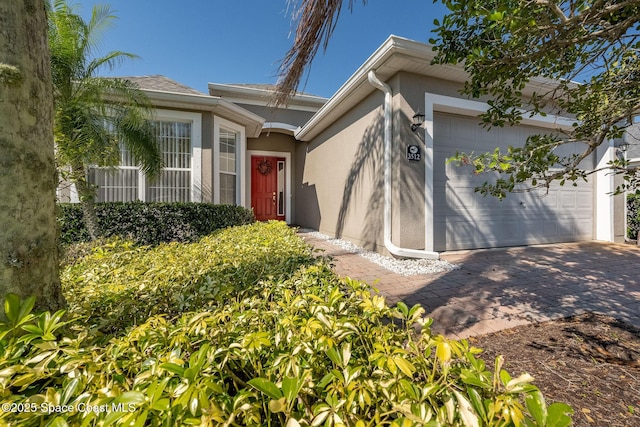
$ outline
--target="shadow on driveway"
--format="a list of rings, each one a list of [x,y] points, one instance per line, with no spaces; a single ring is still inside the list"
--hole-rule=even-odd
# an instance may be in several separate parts
[[[401,300],[410,305],[421,303],[429,317],[434,317],[433,331],[454,338],[460,338],[488,333],[533,322],[539,322],[589,312],[608,315],[640,328],[640,248],[628,245],[594,242],[571,243],[473,251],[443,254],[443,259],[462,266],[457,270],[429,275],[403,276],[390,272],[360,256],[348,253],[322,240],[307,238],[308,242],[334,257],[337,274],[362,280],[372,285],[392,304]]]

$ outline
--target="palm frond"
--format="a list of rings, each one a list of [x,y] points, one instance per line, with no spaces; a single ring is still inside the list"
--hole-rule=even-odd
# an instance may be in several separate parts
[[[156,176],[162,167],[162,159],[151,121],[153,109],[145,94],[132,82],[120,79],[99,77],[98,73],[105,67],[112,69],[127,59],[134,59],[138,56],[125,52],[114,51],[99,57],[93,55],[102,32],[109,28],[115,17],[107,6],[95,6],[90,21],[86,22],[74,12],[74,7],[63,0],[54,0],[49,16],[49,38],[55,95],[54,100],[56,112],[54,124],[60,159],[68,164],[87,166],[93,164],[106,167],[119,165],[120,159],[119,143],[126,146],[146,174]]]
[[[281,61],[278,73],[279,77],[274,100],[275,105],[285,105],[288,99],[296,90],[307,66],[311,63],[321,46],[326,50],[329,40],[335,29],[344,1],[340,0],[289,0],[289,7],[292,7],[292,21],[296,23],[295,39],[293,45]],[[353,0],[349,0],[349,10],[353,9]],[[367,0],[363,0],[363,4],[367,4]]]

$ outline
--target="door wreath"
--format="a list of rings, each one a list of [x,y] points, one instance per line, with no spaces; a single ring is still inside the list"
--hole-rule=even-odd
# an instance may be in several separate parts
[[[262,160],[264,161],[259,162],[257,166],[258,171],[262,174],[264,175],[268,175],[272,170],[272,166],[271,162],[267,160]]]

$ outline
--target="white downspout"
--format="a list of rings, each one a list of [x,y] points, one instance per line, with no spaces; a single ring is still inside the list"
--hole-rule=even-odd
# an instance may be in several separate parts
[[[379,80],[374,71],[370,70],[368,74],[368,79],[371,84],[378,89],[384,92],[385,96],[384,101],[384,198],[384,245],[387,250],[395,256],[408,258],[439,259],[439,253],[422,250],[403,248],[399,247],[392,243],[391,234],[392,199],[391,194],[391,167],[392,163],[391,150],[392,128],[392,91],[389,85]]]

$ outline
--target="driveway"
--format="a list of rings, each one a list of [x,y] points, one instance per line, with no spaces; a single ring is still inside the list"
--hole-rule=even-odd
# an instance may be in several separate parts
[[[442,258],[461,267],[457,270],[427,275],[403,276],[394,273],[356,254],[349,253],[327,242],[301,233],[302,237],[315,247],[334,257],[336,273],[367,282],[384,295],[391,304],[401,300],[410,305],[419,303],[425,308],[428,316],[434,318],[433,331],[454,338],[461,338],[488,333],[529,323],[545,321],[587,312],[594,312],[609,315],[640,328],[640,248],[630,245],[595,242],[571,243],[460,252],[443,254]]]

